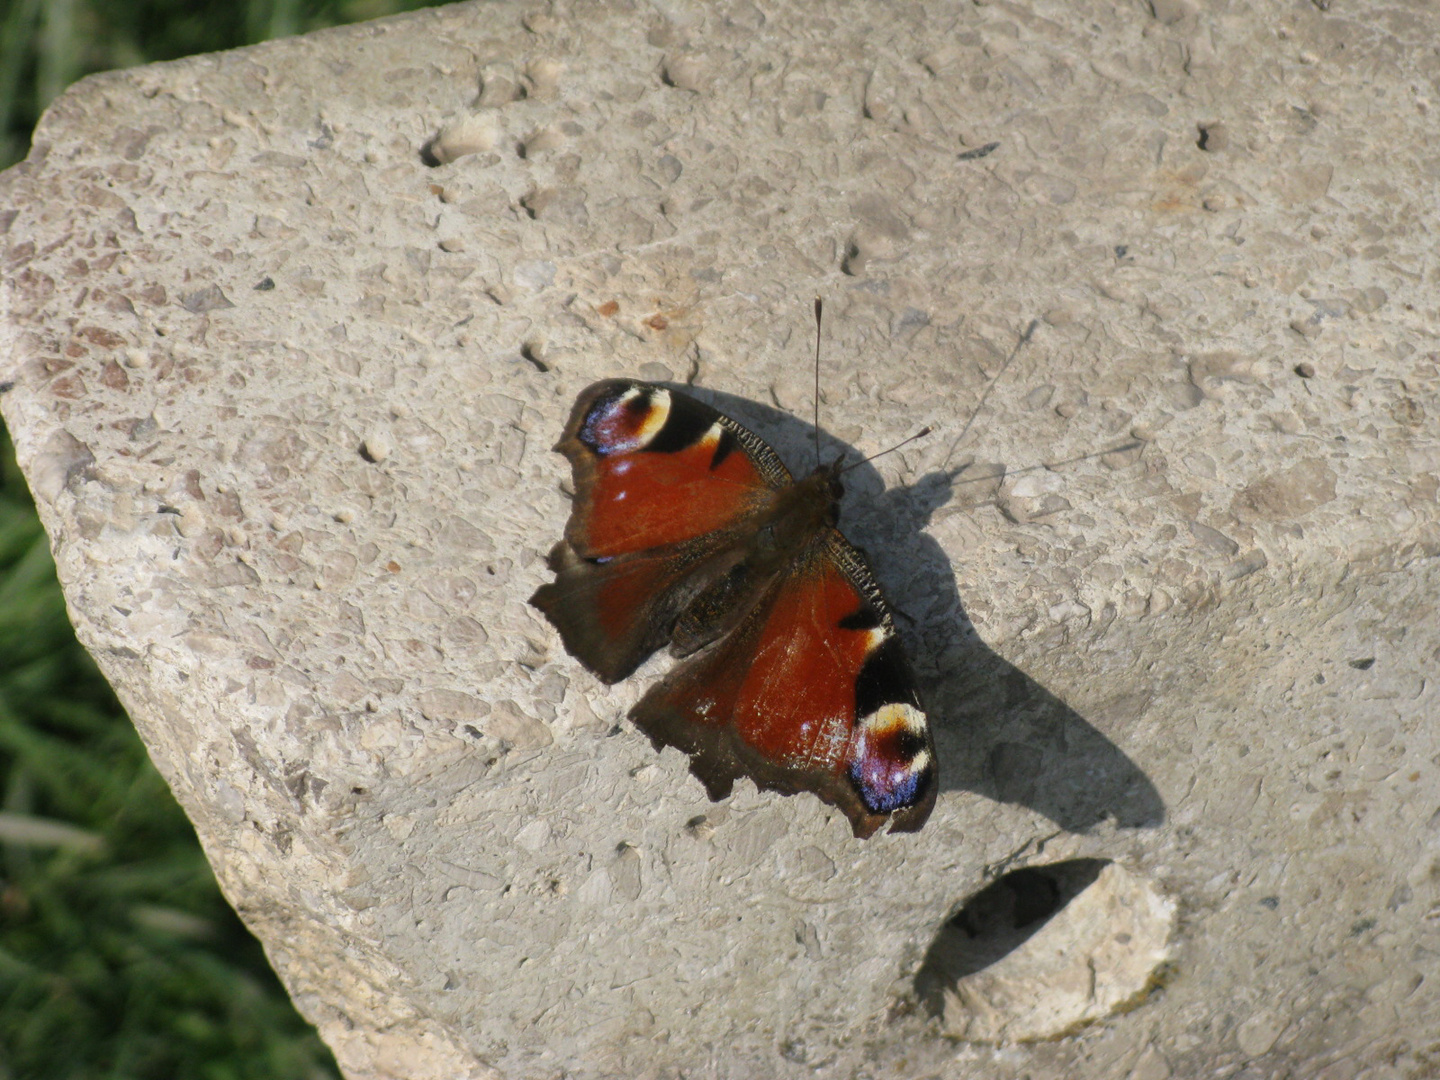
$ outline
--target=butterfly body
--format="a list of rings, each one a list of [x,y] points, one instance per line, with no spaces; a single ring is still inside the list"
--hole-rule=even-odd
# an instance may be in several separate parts
[[[549,555],[555,581],[540,588],[530,601],[557,627],[567,650],[606,683],[618,682],[666,644],[680,661],[629,714],[654,743],[682,749],[713,800],[724,798],[740,776],[786,794],[808,790],[846,813],[857,836],[869,836],[888,820],[893,831],[912,831],[922,826],[936,799],[936,768],[930,732],[886,604],[863,556],[836,530],[842,487],[838,460],[796,481],[770,447],[734,420],[678,390],[630,380],[606,380],[581,391],[557,450],[572,463],[577,494],[564,538]]]

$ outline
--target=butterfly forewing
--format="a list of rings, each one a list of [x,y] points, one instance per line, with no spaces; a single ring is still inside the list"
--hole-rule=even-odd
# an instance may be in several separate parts
[[[759,440],[716,410],[687,395],[654,385],[628,380],[609,380],[593,384],[579,395],[557,449],[572,463],[576,494],[564,538],[550,553],[549,564],[557,580],[540,588],[530,600],[559,629],[568,651],[606,682],[618,682],[669,640],[674,620],[722,569],[713,560],[743,534],[744,523],[762,513],[791,478],[778,458]]]
[[[575,505],[565,538],[584,558],[608,557],[673,545],[723,530],[729,530],[773,501],[775,491],[792,481],[778,457],[756,437],[714,409],[689,396],[663,387],[624,380],[610,380],[593,385],[579,396],[563,438],[555,447],[573,463],[576,485]]]

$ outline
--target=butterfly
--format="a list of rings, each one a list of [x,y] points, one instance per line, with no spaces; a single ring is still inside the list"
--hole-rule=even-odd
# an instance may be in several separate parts
[[[869,837],[889,820],[892,832],[919,830],[937,799],[937,763],[932,735],[890,611],[863,554],[836,529],[844,468],[839,459],[796,481],[772,448],[735,420],[690,395],[658,384],[611,378],[581,391],[556,449],[572,465],[575,496],[563,538],[548,555],[554,578],[529,600],[558,630],[567,651],[608,685],[619,682],[666,644],[679,661],[631,710],[630,719],[656,746],[680,748],[713,801],[727,797],[740,776],[784,795],[808,791],[847,814],[856,837]]]

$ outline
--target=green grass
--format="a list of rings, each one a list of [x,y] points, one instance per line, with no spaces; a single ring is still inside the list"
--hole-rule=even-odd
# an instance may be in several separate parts
[[[123,1078],[314,1080],[339,1074],[327,1049],[290,1003],[258,946],[223,899],[184,814],[151,764],[130,722],[69,626],[47,542],[0,425],[0,1080]],[[38,113],[70,82],[91,72],[248,44],[272,37],[427,6],[414,0],[199,2],[184,0],[0,0],[0,168],[24,158]]]

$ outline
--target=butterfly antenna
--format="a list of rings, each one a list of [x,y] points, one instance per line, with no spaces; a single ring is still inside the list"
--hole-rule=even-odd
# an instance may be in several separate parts
[[[1032,319],[1010,354],[997,372],[990,380],[960,434],[954,441],[946,458],[947,464],[955,450],[964,439],[986,402],[991,392],[1024,345],[1028,343],[1038,326],[1038,319]]]
[[[822,318],[822,299],[818,296],[814,298],[815,338],[814,389],[813,401],[814,415],[814,433],[816,460],[816,467],[820,468],[820,442],[819,419],[821,330]]]
[[[1011,477],[1042,470],[1051,471],[1079,462],[1137,450],[1144,451],[1146,444],[1143,440],[1132,440],[1100,450],[1074,456],[1063,460],[1044,462],[1011,470],[1007,468],[1003,473],[1003,477]],[[956,479],[952,481],[955,485],[982,483],[995,480],[995,475],[983,475],[968,479]]]
[[[886,449],[847,466],[840,471],[842,475],[859,466],[875,460],[880,457],[895,451],[915,441],[932,433],[934,429],[932,426],[926,426],[919,431],[896,444]]]

